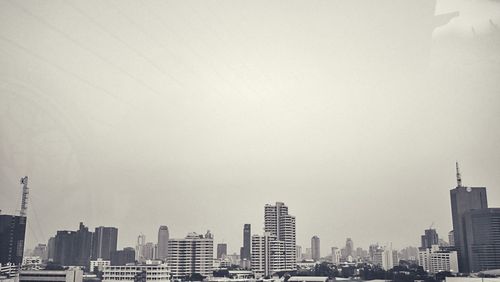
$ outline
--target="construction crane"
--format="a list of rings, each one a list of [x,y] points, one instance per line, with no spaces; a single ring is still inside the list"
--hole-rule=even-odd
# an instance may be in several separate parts
[[[22,217],[26,217],[27,215],[28,193],[29,195],[28,180],[28,176],[26,176],[22,178],[21,177],[20,184],[24,185],[23,186],[22,191],[22,199],[21,203],[20,216]]]

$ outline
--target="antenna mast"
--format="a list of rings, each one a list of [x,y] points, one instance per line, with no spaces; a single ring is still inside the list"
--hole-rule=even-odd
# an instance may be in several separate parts
[[[457,187],[463,187],[462,184],[461,174],[460,174],[458,162],[456,162],[456,173],[457,183]]]
[[[20,183],[21,184],[23,185],[22,192],[22,198],[20,214],[21,217],[26,217],[27,215],[27,206],[29,190],[28,186],[28,176],[24,176],[26,177],[21,178]]]

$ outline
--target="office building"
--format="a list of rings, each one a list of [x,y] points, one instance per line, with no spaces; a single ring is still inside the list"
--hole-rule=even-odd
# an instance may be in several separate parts
[[[96,259],[98,260],[91,260],[90,263],[90,270],[91,272],[95,272],[99,271],[99,272],[103,271],[104,267],[112,265],[110,264],[112,263],[108,260],[104,260],[101,258]]]
[[[146,265],[106,266],[103,271],[103,277],[102,282],[110,282],[119,281],[123,282],[130,281],[130,282],[137,281],[149,281],[166,282],[170,282],[170,272],[169,267],[165,264],[146,264]]]
[[[476,272],[484,270],[496,269],[500,269],[500,208],[489,208],[485,209],[473,210],[464,213],[465,247],[466,255],[468,259],[468,266],[465,268],[470,272]]]
[[[251,251],[251,225],[249,224],[244,224],[243,233],[243,247],[241,247],[240,252],[240,257],[242,261],[245,260],[250,261],[251,257],[250,255]]]
[[[194,233],[189,233],[185,238],[179,239],[169,239],[169,249],[167,258],[167,262],[172,272],[172,278],[177,279],[185,278],[195,273],[211,277],[213,274],[213,252],[214,248],[213,241],[213,235],[208,231],[205,236]]]
[[[134,248],[127,247],[122,250],[118,250],[111,253],[111,257],[110,262],[113,266],[125,265],[129,263],[134,263],[135,261],[135,252]]]
[[[157,259],[166,260],[168,251],[169,230],[167,226],[160,226],[158,233],[157,252]]]
[[[418,259],[419,265],[423,267],[425,271],[433,274],[444,271],[448,271],[454,273],[458,273],[458,257],[456,251],[446,250],[442,248],[435,244],[428,248],[420,248],[418,255]]]
[[[464,214],[469,211],[477,209],[484,209],[488,207],[487,202],[486,187],[468,187],[462,186],[462,181],[457,163],[456,167],[457,173],[457,187],[451,190],[450,191],[450,195],[452,216],[454,236],[454,245],[457,250],[458,255],[459,269],[460,272],[468,273],[470,263],[466,248],[466,243],[464,221]]]
[[[221,243],[217,244],[217,259],[221,259],[226,257],[227,253],[227,244],[225,243]]]
[[[344,250],[344,254],[343,255],[346,260],[350,255],[350,257],[354,257],[354,247],[353,240],[350,238],[346,238],[346,242]]]
[[[276,239],[283,242],[284,246],[284,270],[296,270],[296,252],[295,248],[296,244],[296,224],[295,217],[288,214],[288,208],[283,202],[276,202],[276,205],[266,204],[265,207],[265,217],[264,215],[265,222],[264,231],[276,237]]]
[[[340,262],[341,257],[341,253],[340,249],[336,247],[332,247],[331,249],[332,263],[336,265],[338,265]]]
[[[26,225],[26,217],[23,216],[7,215],[0,214],[0,264],[4,265],[9,263],[17,265],[21,265],[23,259],[24,245]]]
[[[53,261],[64,266],[79,266],[88,267],[90,262],[92,241],[92,232],[89,232],[87,227],[80,223],[78,231],[57,231],[54,241],[54,257]]]
[[[276,235],[272,234],[269,232],[265,232],[263,236],[257,235],[253,235],[251,244],[252,248],[251,255],[251,268],[257,278],[268,276],[271,276],[277,272],[287,270],[285,266],[285,245],[283,241],[277,239]]]
[[[19,274],[19,282],[29,281],[34,282],[44,281],[59,282],[57,281],[66,282],[83,282],[83,271],[78,268],[71,268],[67,270],[21,270]]]
[[[117,249],[117,245],[118,229],[114,227],[107,227],[101,226],[95,228],[95,231],[93,235],[92,250],[92,256],[93,260],[98,260],[96,259],[101,258],[104,260],[110,260],[111,256],[111,252],[116,251]]]
[[[439,240],[438,235],[435,229],[430,229],[426,229],[424,232],[424,235],[421,236],[421,248],[431,248],[433,244],[434,245],[439,245]]]
[[[136,260],[140,262],[144,262],[145,261],[144,254],[144,247],[146,243],[146,238],[144,234],[140,234],[139,236],[138,234],[137,242],[135,250]]]
[[[320,257],[321,257],[320,252],[320,238],[317,236],[313,236],[311,239],[311,248],[312,254],[311,252],[312,258],[312,260],[317,261],[319,261]]]

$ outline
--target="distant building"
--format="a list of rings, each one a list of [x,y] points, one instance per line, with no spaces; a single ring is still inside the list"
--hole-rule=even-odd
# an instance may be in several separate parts
[[[429,248],[422,248],[419,250],[418,257],[419,265],[423,267],[425,271],[429,272],[434,274],[443,271],[448,271],[454,273],[458,273],[458,257],[456,251],[445,250],[440,248],[439,245],[435,244]]]
[[[299,262],[303,260],[302,251],[302,247],[298,245],[296,245],[296,258],[297,262]]]
[[[225,258],[227,254],[227,244],[225,243],[220,243],[218,244],[217,245],[217,254],[216,258],[219,259]]]
[[[144,257],[144,247],[146,243],[146,238],[144,234],[140,234],[137,239],[137,242],[135,250],[136,260],[140,262],[144,262],[146,260]]]
[[[48,281],[55,282],[59,281],[64,282],[83,282],[83,271],[78,268],[70,268],[72,269],[59,271],[51,270],[32,270],[28,271],[22,270],[19,274],[19,282],[30,281],[36,282],[43,281]]]
[[[421,248],[431,248],[433,244],[434,245],[439,245],[439,240],[438,235],[435,229],[430,229],[426,229],[424,232],[424,235],[421,236]]]
[[[114,227],[107,227],[101,226],[95,228],[95,231],[93,235],[92,248],[92,256],[93,260],[98,260],[96,259],[101,258],[104,260],[110,260],[111,256],[111,253],[117,250],[118,229]]]
[[[312,254],[311,252],[312,258],[312,260],[317,261],[321,258],[320,251],[320,238],[317,236],[313,236],[311,239],[311,248]]]
[[[336,265],[338,265],[340,263],[341,257],[341,253],[340,249],[336,247],[332,247],[331,250],[332,254],[332,263]]]
[[[103,271],[103,277],[102,282],[129,281],[149,281],[166,282],[170,282],[170,271],[168,266],[164,264],[155,265],[151,264],[149,265],[137,265],[115,266],[106,266]]]
[[[143,261],[140,262],[144,262],[148,260],[152,260],[156,259],[156,255],[157,245],[151,242],[149,242],[144,245],[143,246],[142,251],[142,255]]]
[[[466,251],[466,256],[468,259],[468,264],[467,269],[471,272],[477,272],[483,270],[500,269],[500,208],[488,208],[486,209],[481,209],[468,211],[464,213],[464,224]]]
[[[180,279],[185,278],[195,273],[205,276],[213,276],[213,252],[214,248],[213,241],[213,236],[209,231],[205,236],[194,233],[189,233],[185,238],[179,239],[169,239],[169,249],[167,258],[167,262],[172,272],[172,277],[175,279]]]
[[[53,262],[66,266],[79,266],[88,267],[90,262],[92,241],[92,232],[89,232],[87,227],[80,222],[79,230],[75,231],[57,231],[54,241],[54,255]]]
[[[399,264],[398,255],[397,256],[397,251],[393,250],[392,251],[392,247],[383,247],[385,248],[380,248],[375,251],[373,263],[376,265],[380,266],[381,268],[385,270],[389,270],[393,268],[395,266]]]
[[[160,226],[158,233],[157,254],[157,259],[166,260],[168,252],[169,231],[167,226]]]
[[[354,244],[352,239],[351,238],[347,238],[346,240],[346,244],[344,250],[345,248],[344,258],[347,258],[349,256],[353,257],[355,255],[354,252]]]
[[[26,221],[26,217],[22,216],[6,215],[0,214],[0,264],[6,264],[10,263],[18,265],[22,264],[24,248],[25,237]]]
[[[91,260],[90,263],[90,270],[91,272],[98,271],[103,271],[104,267],[112,265],[110,264],[112,263],[108,260],[104,260],[101,258],[96,259],[98,260]]]
[[[37,256],[41,258],[43,262],[47,261],[47,245],[45,244],[39,244],[34,248],[32,256]]]
[[[242,261],[245,260],[250,261],[251,257],[250,252],[251,254],[251,225],[249,224],[244,224],[243,231],[243,245],[240,250],[240,258]]]
[[[284,270],[294,270],[296,267],[296,252],[295,248],[296,244],[296,224],[295,217],[288,213],[288,208],[283,202],[276,202],[274,205],[270,204],[266,204],[264,208],[264,231],[276,237],[276,239],[283,242],[284,247],[283,251],[284,257]]]
[[[251,268],[257,278],[265,276],[271,276],[277,272],[286,270],[285,263],[284,248],[284,242],[280,240],[277,240],[276,236],[266,231],[262,236],[258,235],[253,235],[252,237]]]
[[[54,260],[55,252],[55,237],[50,237],[47,244],[47,260],[52,262]]]
[[[135,261],[135,252],[134,248],[125,248],[122,250],[118,250],[111,253],[111,257],[110,264],[114,266],[125,265],[129,263],[134,263]]]
[[[25,266],[38,266],[42,264],[42,260],[41,257],[37,256],[24,256],[22,265]]]
[[[454,232],[452,229],[448,234],[449,245],[451,246],[455,246],[454,239]]]

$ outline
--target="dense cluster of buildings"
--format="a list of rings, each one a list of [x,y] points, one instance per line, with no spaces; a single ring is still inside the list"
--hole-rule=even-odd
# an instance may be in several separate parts
[[[463,187],[457,164],[457,187],[450,191],[453,230],[447,234],[448,242],[441,239],[431,225],[420,237],[420,248],[410,247],[397,251],[389,244],[382,246],[373,243],[367,250],[355,246],[352,238],[347,238],[343,248],[332,247],[330,255],[322,256],[319,235],[312,236],[311,245],[302,252],[302,247],[296,244],[296,218],[289,214],[288,207],[282,202],[264,205],[264,229],[262,234],[252,234],[250,224],[243,225],[243,240],[239,254],[228,254],[227,243],[218,243],[214,253],[214,238],[210,230],[203,234],[190,233],[183,238],[170,238],[168,226],[159,226],[156,242],[147,242],[144,234],[138,235],[136,246],[117,249],[118,231],[116,227],[99,226],[92,230],[80,222],[77,230],[60,230],[44,244],[39,244],[30,252],[30,256],[24,256],[24,240],[26,229],[26,198],[28,194],[27,178],[23,178],[23,202],[20,215],[0,215],[0,277],[14,275],[24,266],[19,275],[26,281],[32,281],[52,279],[79,281],[87,273],[94,273],[99,281],[142,281],[149,280],[162,281],[195,279],[213,276],[215,270],[239,268],[233,275],[243,275],[245,279],[270,277],[278,273],[294,272],[302,266],[313,266],[323,261],[328,261],[334,265],[366,263],[388,270],[400,264],[401,260],[417,262],[428,273],[433,274],[445,271],[453,273],[470,273],[500,268],[500,208],[488,208],[486,187]],[[40,270],[48,263],[63,266],[66,270]]]

